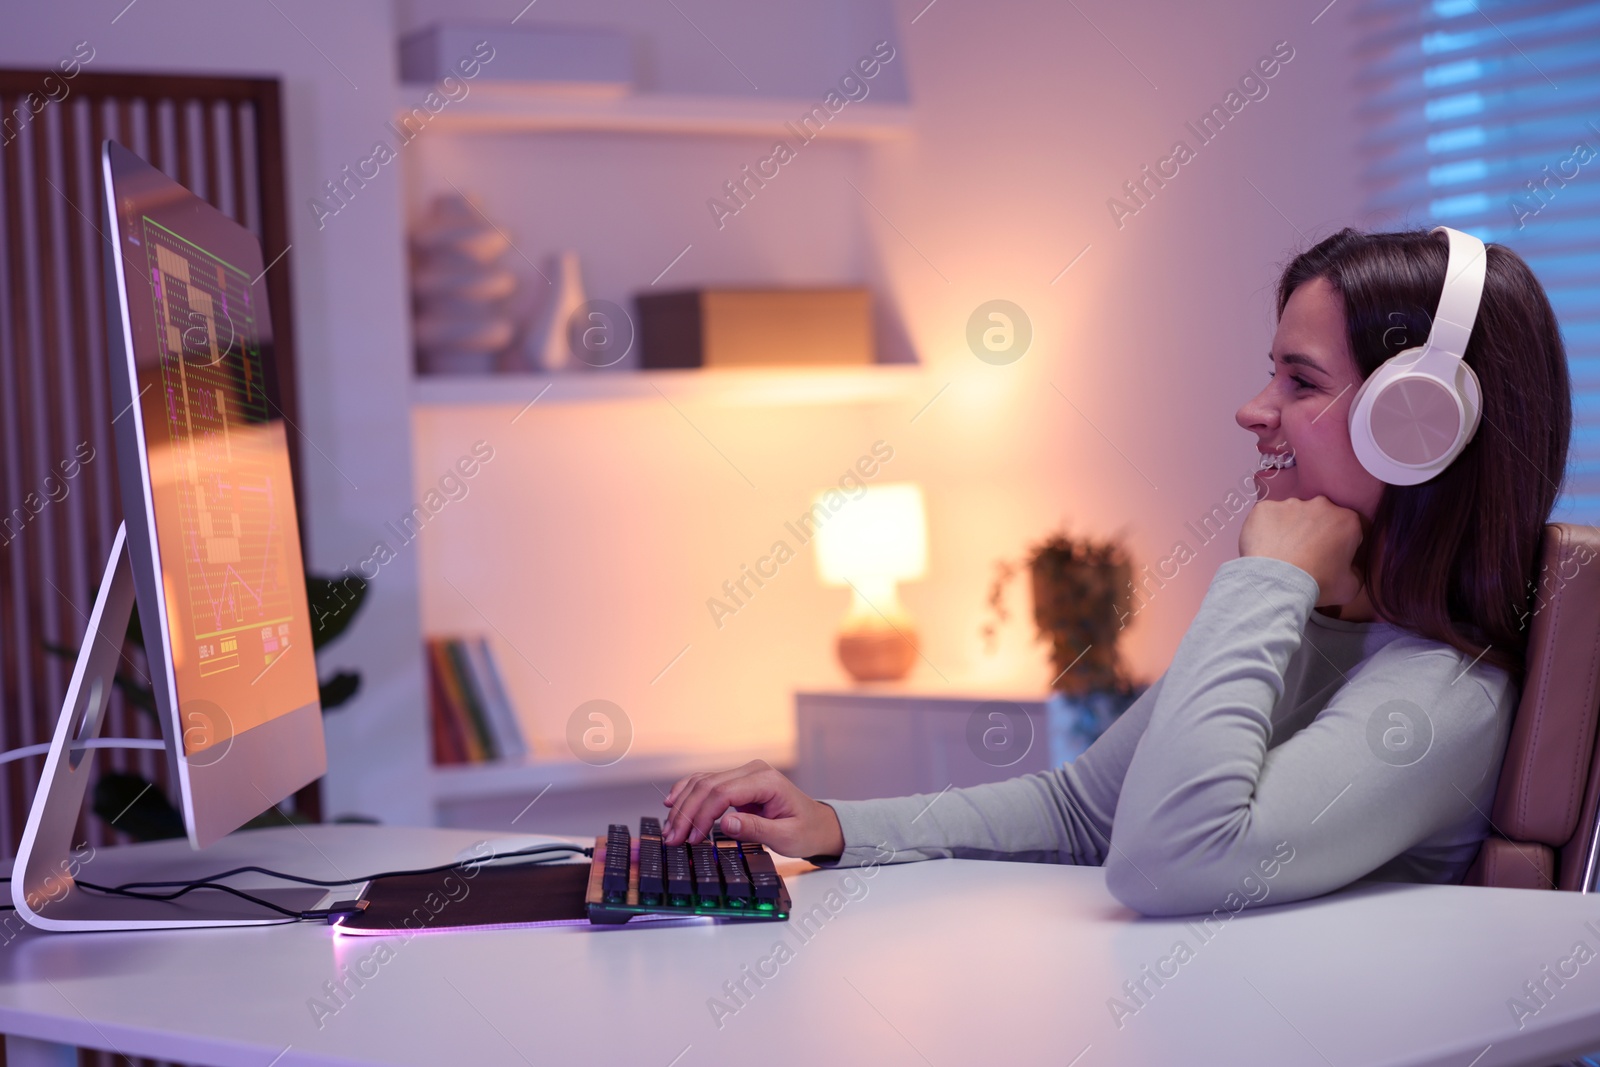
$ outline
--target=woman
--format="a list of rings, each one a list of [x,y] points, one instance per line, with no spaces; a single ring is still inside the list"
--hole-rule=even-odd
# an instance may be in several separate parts
[[[1443,232],[1363,233],[1346,228],[1293,260],[1280,278],[1269,382],[1235,416],[1263,453],[1259,496],[1240,531],[1239,558],[1222,563],[1168,670],[1075,763],[1013,780],[930,795],[866,801],[815,801],[765,763],[684,778],[667,795],[666,843],[700,840],[718,816],[727,834],[825,865],[961,857],[1105,865],[1109,890],[1145,915],[1187,914],[1271,898],[1275,903],[1317,896],[1361,879],[1459,883],[1483,840],[1521,679],[1538,548],[1565,470],[1572,409],[1564,349],[1548,299],[1524,262],[1506,247],[1489,245],[1482,298],[1465,357],[1481,383],[1484,413],[1475,436],[1449,467],[1421,485],[1387,485],[1367,471],[1353,452],[1348,415],[1360,383],[1390,356],[1425,342],[1444,286],[1449,244]]]

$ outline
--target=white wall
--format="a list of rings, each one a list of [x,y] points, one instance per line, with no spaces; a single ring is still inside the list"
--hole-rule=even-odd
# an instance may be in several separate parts
[[[410,361],[404,290],[398,175],[371,183],[354,204],[320,230],[305,201],[326,181],[368,149],[392,115],[395,77],[392,12],[383,0],[347,0],[338,4],[283,0],[271,4],[170,0],[65,1],[48,5],[7,4],[0,16],[0,63],[14,67],[51,67],[84,39],[96,50],[88,71],[157,71],[277,76],[284,81],[292,249],[286,259],[294,280],[308,563],[319,572],[337,572],[363,559],[383,520],[410,507],[411,487],[407,378]],[[324,786],[330,814],[373,812],[394,821],[425,821],[432,814],[421,786],[425,765],[420,637],[414,560],[402,559],[384,569],[356,626],[321,658],[325,674],[342,665],[363,675],[361,695],[327,717],[331,769]]]
[[[1359,217],[1355,108],[1348,87],[1352,36],[1340,6],[1321,18],[1260,0],[1214,5],[1013,2],[895,4],[893,31],[918,118],[907,143],[805,156],[719,233],[703,201],[760,141],[531,136],[439,139],[416,156],[408,197],[414,208],[444,174],[476,185],[532,257],[571,243],[590,261],[593,294],[622,302],[688,242],[696,247],[673,272],[672,283],[834,280],[874,284],[929,368],[928,389],[898,405],[753,411],[659,401],[530,410],[427,410],[417,413],[418,492],[479,436],[494,442],[499,458],[420,542],[426,627],[481,630],[488,615],[529,726],[556,746],[571,708],[592,696],[613,699],[631,714],[641,748],[784,745],[791,733],[789,694],[797,684],[841,684],[829,644],[846,595],[819,587],[807,553],[718,630],[704,602],[768,546],[782,522],[879,438],[897,449],[885,476],[920,480],[931,502],[931,573],[903,593],[921,621],[927,659],[912,680],[931,689],[1039,689],[1051,675],[1028,629],[1026,584],[1011,586],[1012,620],[992,656],[978,636],[991,569],[1059,525],[1105,537],[1125,527],[1136,563],[1155,563],[1182,537],[1201,553],[1140,612],[1125,641],[1132,665],[1147,679],[1163,671],[1219,564],[1236,554],[1236,527],[1204,548],[1185,530],[1255,464],[1254,438],[1234,424],[1235,409],[1265,381],[1274,278],[1290,252]],[[528,21],[629,26],[658,88],[749,92],[735,65],[773,92],[803,96],[882,35],[869,5],[725,5],[539,0]],[[998,296],[1024,306],[1036,331],[1031,351],[1011,367],[979,363],[963,338],[974,307]],[[1296,54],[1212,144],[1202,146],[1185,128],[1285,38]],[[1105,201],[1183,138],[1197,157],[1119,230]],[[403,29],[444,17],[500,19],[500,6],[482,0],[406,0],[398,6]],[[650,681],[687,643],[692,649],[656,684]],[[951,385],[914,424],[910,418],[946,382]],[[1059,283],[1050,282],[1088,244],[1093,247]]]
[[[1065,521],[1077,533],[1127,532],[1136,560],[1154,563],[1253,461],[1252,438],[1233,424],[1234,409],[1263,382],[1275,272],[1290,250],[1358,218],[1357,131],[1349,80],[1352,34],[1340,4],[1320,19],[1261,0],[1222,5],[897,2],[892,9],[855,0],[728,7],[703,0],[540,0],[521,21],[622,25],[635,34],[645,83],[660,90],[741,93],[815,95],[892,24],[918,119],[908,142],[869,149],[821,142],[721,233],[702,202],[760,140],[670,142],[590,135],[477,141],[433,130],[320,233],[304,202],[379,136],[393,99],[394,33],[443,17],[505,21],[499,0],[408,0],[387,4],[277,1],[304,36],[269,4],[141,0],[111,24],[124,2],[60,4],[6,16],[0,62],[45,66],[86,37],[98,48],[94,68],[278,73],[287,81],[295,277],[310,510],[309,558],[323,571],[354,564],[475,439],[491,440],[498,456],[417,542],[381,571],[368,613],[325,662],[359,667],[367,680],[361,699],[330,717],[332,812],[375,811],[391,819],[425,819],[418,597],[427,629],[484,628],[479,609],[504,632],[495,641],[531,729],[553,742],[578,701],[608,696],[631,712],[641,749],[785,744],[791,730],[788,694],[795,685],[840,681],[829,644],[845,595],[819,587],[804,555],[718,631],[704,601],[770,544],[776,528],[879,438],[897,449],[885,476],[920,480],[931,504],[931,573],[904,593],[921,622],[927,657],[915,680],[932,688],[1038,688],[1049,678],[1042,649],[1030,641],[1022,583],[1010,591],[1015,616],[992,657],[978,639],[990,569]],[[574,242],[593,265],[593,294],[621,300],[690,241],[671,282],[862,281],[873,284],[930,371],[927,391],[898,405],[746,410],[655,402],[536,409],[512,427],[508,412],[429,410],[417,414],[413,478],[401,224],[443,175],[472,181],[533,257]],[[1296,59],[1123,230],[1111,224],[1105,204],[1279,39],[1293,43]],[[1126,637],[1132,664],[1148,679],[1163,670],[1218,565],[1237,551],[1225,535],[1153,600]],[[1028,356],[1007,368],[979,363],[963,341],[968,314],[996,296],[1024,306],[1036,330]],[[694,647],[654,686],[650,681],[686,643]],[[1093,247],[1062,280],[1050,282],[1086,244]],[[910,417],[947,381],[951,385],[914,424]]]

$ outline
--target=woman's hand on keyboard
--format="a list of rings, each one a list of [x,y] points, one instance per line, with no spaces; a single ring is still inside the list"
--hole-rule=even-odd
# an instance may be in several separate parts
[[[785,856],[802,857],[842,854],[844,843],[838,818],[832,807],[809,797],[786,777],[763,760],[755,760],[731,771],[692,774],[676,782],[663,802],[670,810],[663,827],[663,843],[669,846],[705,840],[713,823],[720,818],[722,831],[731,838],[760,843]]]

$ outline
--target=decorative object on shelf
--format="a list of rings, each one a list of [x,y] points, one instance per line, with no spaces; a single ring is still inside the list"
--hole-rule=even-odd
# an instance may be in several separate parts
[[[402,37],[400,48],[400,69],[403,82],[431,83],[466,74],[474,57],[483,62],[480,75],[485,81],[512,82],[529,89],[608,100],[629,94],[634,86],[632,45],[625,32],[610,29],[555,26],[513,26],[449,21],[431,25]]]
[[[987,600],[999,623],[1010,617],[1003,602],[1004,587],[1025,566],[1030,575],[1034,619],[1039,639],[1050,641],[1052,668],[1056,672],[1050,688],[1073,697],[1099,692],[1128,693],[1133,686],[1118,653],[1118,638],[1131,604],[1131,564],[1120,538],[1106,543],[1057,533],[1034,545],[1023,565],[999,560]],[[991,646],[998,623],[990,622],[981,629]]]
[[[420,371],[431,374],[489,373],[512,340],[516,326],[505,305],[516,288],[516,275],[502,264],[511,241],[485,217],[475,199],[455,193],[435,196],[429,214],[412,235],[412,285],[415,311],[414,328]]]
[[[497,761],[518,762],[530,751],[485,637],[472,636],[428,638],[426,642],[431,729],[435,765]]]
[[[642,366],[647,369],[796,365],[872,364],[876,361],[870,294],[866,288],[800,288],[792,289],[702,289],[636,295]]]
[[[586,303],[579,259],[575,251],[567,250],[549,258],[545,272],[553,284],[544,304],[524,333],[522,340],[502,364],[503,369],[512,370],[550,372],[578,371],[588,369],[590,365],[575,348],[572,335],[574,326],[582,327],[575,319]]]
[[[926,570],[927,538],[923,493],[915,482],[873,485],[852,498],[837,488],[818,495],[812,511],[827,516],[816,531],[818,571],[824,585],[852,588],[852,602],[837,637],[837,651],[842,666],[857,682],[904,679],[918,656],[917,634],[913,622],[898,598],[897,582],[922,578]]]

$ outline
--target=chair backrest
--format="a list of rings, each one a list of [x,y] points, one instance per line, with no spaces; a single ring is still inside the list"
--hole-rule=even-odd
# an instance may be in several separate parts
[[[1600,710],[1600,528],[1556,522],[1545,527],[1539,578],[1532,600],[1526,675],[1504,759],[1491,818],[1493,830],[1465,879],[1465,884],[1589,892],[1596,889],[1597,810],[1600,806],[1600,756],[1595,743]]]

